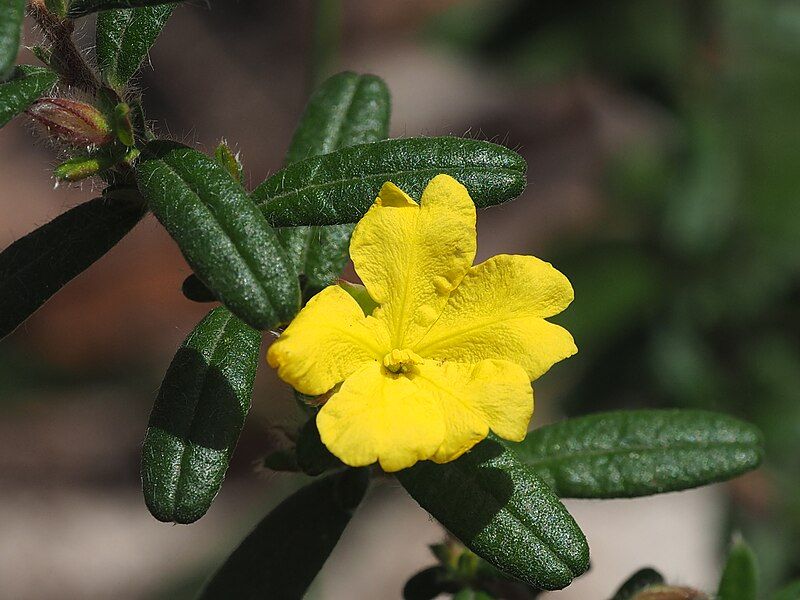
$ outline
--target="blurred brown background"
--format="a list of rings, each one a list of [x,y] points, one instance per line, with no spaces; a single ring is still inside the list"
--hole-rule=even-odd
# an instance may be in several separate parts
[[[295,423],[294,404],[266,367],[260,372],[253,408],[223,491],[206,517],[192,526],[169,526],[154,521],[141,499],[138,465],[140,445],[159,382],[177,346],[208,308],[183,299],[179,285],[190,272],[174,244],[150,216],[110,254],[71,283],[0,347],[0,599],[187,598],[268,508],[298,484],[294,476],[256,473],[253,465],[270,447],[270,428]],[[623,240],[637,225],[610,201],[608,166],[632,149],[678,145],[686,132],[680,109],[631,81],[610,59],[597,65],[592,35],[572,17],[587,15],[585,4],[530,13],[521,2],[491,2],[355,0],[343,3],[341,53],[335,68],[378,74],[393,93],[392,136],[455,134],[496,140],[520,151],[528,160],[530,186],[520,200],[479,214],[479,259],[498,253],[532,253],[560,265],[559,256],[574,258],[576,246],[591,254],[598,232],[621,232]],[[148,114],[160,133],[209,151],[223,138],[242,153],[247,179],[253,187],[278,168],[309,90],[311,2],[244,1],[181,5],[153,50],[140,82]],[[739,482],[739,492],[726,486],[633,501],[568,503],[593,546],[593,570],[567,591],[552,594],[553,599],[606,598],[633,569],[655,565],[675,582],[713,588],[730,519],[729,504],[739,502],[759,513],[769,486],[756,475]],[[377,484],[315,585],[314,599],[398,598],[406,578],[433,562],[424,545],[440,540],[441,530],[394,483]],[[0,134],[0,243],[3,247],[72,206],[93,197],[91,184],[53,189],[53,156],[46,144],[35,144],[22,118]],[[580,368],[558,365],[537,386],[537,425],[571,411],[568,395],[587,383],[592,364],[579,362]],[[635,54],[645,47],[664,43],[658,13],[636,16],[655,33],[617,41],[644,62],[638,68],[660,82],[660,59]],[[714,3],[711,17],[683,13],[689,3],[667,2],[685,21],[689,34],[708,42],[705,19],[729,18],[734,3]],[[677,70],[694,68],[699,55],[715,66],[725,45],[702,46],[691,36]],[[601,2],[608,14],[596,15],[592,27],[608,27],[607,37],[617,37],[613,20],[632,4]],[[616,351],[607,338],[582,338],[575,332],[579,347],[590,354]],[[576,310],[591,319],[594,298],[577,284]],[[665,78],[680,99],[690,84]],[[88,48],[93,41],[91,21],[79,36]],[[582,59],[564,66],[561,55],[571,51]],[[784,577],[788,567],[767,567],[774,578]],[[783,125],[797,133],[797,114]],[[612,262],[607,287],[616,287]],[[771,9],[784,3],[748,3]],[[778,23],[800,23],[779,16]]]

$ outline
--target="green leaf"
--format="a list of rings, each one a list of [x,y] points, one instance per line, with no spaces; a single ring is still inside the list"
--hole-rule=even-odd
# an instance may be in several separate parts
[[[316,476],[332,469],[341,468],[345,466],[337,457],[332,454],[322,442],[316,423],[316,419],[313,415],[301,429],[297,442],[297,462],[302,471],[309,475]]]
[[[227,560],[207,585],[200,598],[204,600],[228,600],[232,598],[246,600],[301,598],[333,549],[364,495],[369,481],[367,469],[349,470],[316,480],[289,497],[263,519]]]
[[[276,226],[311,225],[328,225],[357,222],[372,204],[385,181],[392,181],[412,196],[418,198],[426,184],[437,174],[445,173],[454,177],[467,187],[476,205],[482,207],[498,204],[518,196],[524,190],[526,165],[522,157],[508,148],[487,142],[449,137],[395,139],[349,147],[325,155],[304,160],[278,171],[253,192],[253,197],[271,223]]]
[[[176,4],[171,3],[154,6],[145,6],[140,8],[108,10],[100,13],[97,18],[96,39],[96,52],[99,66],[104,82],[118,90],[122,89],[136,73],[175,8]]]
[[[135,190],[117,190],[72,209],[10,245],[0,256],[0,338],[5,337],[30,316],[63,286],[110,250],[136,225],[145,213],[143,202]]]
[[[633,574],[617,591],[614,595],[611,600],[632,600],[637,593],[651,586],[664,583],[663,576],[652,568],[644,568]]]
[[[198,279],[196,275],[192,274],[186,278],[182,284],[182,292],[185,297],[190,300],[199,303],[216,302],[217,300],[214,294]]]
[[[0,83],[0,127],[4,126],[15,116],[26,110],[31,104],[50,90],[57,83],[58,76],[47,68],[28,66],[19,66],[15,70],[11,78],[4,83]]]
[[[261,334],[245,324],[222,306],[211,311],[195,328],[182,344],[169,367],[151,414],[143,448],[141,470],[144,496],[150,512],[160,521],[182,523],[194,522],[206,513],[221,486],[251,403],[253,383],[257,369]]]
[[[94,12],[111,10],[112,9],[128,9],[140,7],[149,7],[167,4],[175,4],[174,0],[71,0],[67,14],[68,18],[73,19],[85,16]]]
[[[536,471],[560,497],[609,498],[634,497],[686,489],[732,478],[757,467],[763,458],[762,436],[756,427],[726,415],[694,410],[638,410],[602,413],[567,420],[532,431],[522,443],[509,445],[516,450],[521,460]]]
[[[358,144],[380,141],[388,136],[391,106],[388,88],[379,77],[344,72],[327,79],[311,97],[295,133],[286,157],[286,164],[292,164],[307,158],[323,155],[342,148]],[[341,273],[348,258],[348,248],[353,225],[345,224],[322,227],[296,227],[279,229],[279,234],[298,272],[304,276],[308,296],[333,283]]]
[[[734,542],[729,553],[719,584],[718,593],[719,600],[757,600],[758,594],[758,583],[757,562],[754,554],[748,545],[740,539]]]
[[[25,13],[25,0],[0,0],[0,82],[12,69],[19,50],[23,20]]]
[[[148,144],[137,167],[137,182],[152,211],[178,244],[188,262],[203,283],[237,316],[256,329],[269,329],[292,319],[299,306],[299,287],[296,276],[274,231],[240,185],[231,178],[228,172],[213,159],[197,151],[172,142],[156,141]]]
[[[441,465],[426,461],[397,473],[397,478],[417,502],[469,548],[501,571],[538,588],[551,590],[566,587],[573,579],[587,570],[589,565],[589,550],[585,537],[571,516],[553,493],[534,471],[519,461],[515,453],[493,439],[487,439],[456,461]]]
[[[453,593],[459,591],[459,586],[449,578],[446,570],[440,566],[434,566],[426,569],[416,574],[408,580],[403,589],[403,596],[404,600],[433,600],[443,593]]]
[[[800,581],[795,581],[777,592],[771,596],[771,600],[796,600],[800,599]]]

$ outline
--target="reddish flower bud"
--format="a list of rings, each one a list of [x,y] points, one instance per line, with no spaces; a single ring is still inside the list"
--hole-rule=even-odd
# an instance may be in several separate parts
[[[80,146],[102,146],[113,140],[113,134],[108,122],[102,113],[93,106],[80,102],[59,98],[43,98],[36,101],[27,111],[30,116],[45,127],[50,135],[61,141]]]

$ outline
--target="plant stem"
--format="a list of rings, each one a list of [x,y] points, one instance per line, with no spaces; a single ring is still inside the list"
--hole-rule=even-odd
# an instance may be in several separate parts
[[[31,0],[28,4],[28,12],[40,27],[45,37],[52,45],[53,66],[59,73],[62,83],[84,90],[94,95],[98,92],[101,86],[93,71],[89,67],[73,41],[74,21],[67,19],[63,19],[50,12],[45,5],[44,0]]]

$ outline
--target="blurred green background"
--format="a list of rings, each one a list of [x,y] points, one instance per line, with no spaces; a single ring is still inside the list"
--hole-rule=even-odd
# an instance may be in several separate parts
[[[768,459],[762,470],[700,496],[676,495],[621,504],[572,504],[594,547],[656,560],[646,552],[667,546],[675,557],[710,556],[697,570],[715,570],[733,531],[741,531],[759,555],[765,592],[800,575],[800,50],[800,6],[795,2],[771,0],[581,0],[570,2],[519,0],[351,0],[315,24],[314,1],[243,0],[180,7],[162,36],[141,81],[148,112],[165,134],[209,150],[224,136],[242,153],[248,179],[253,186],[278,167],[312,81],[344,67],[384,76],[394,96],[393,136],[448,133],[497,140],[519,150],[529,162],[530,187],[519,201],[479,214],[480,258],[503,252],[533,253],[553,263],[573,281],[577,301],[558,319],[572,331],[581,351],[538,383],[536,426],[551,419],[614,408],[697,407],[727,412],[752,421],[765,432]],[[299,483],[290,476],[255,474],[253,464],[269,450],[278,430],[292,430],[297,421],[292,401],[265,366],[260,376],[254,406],[226,484],[210,514],[190,528],[159,525],[146,512],[138,487],[138,455],[151,403],[174,350],[207,308],[185,302],[178,290],[189,271],[170,239],[149,219],[91,271],[78,278],[0,347],[0,575],[8,598],[189,598],[198,584],[266,510]],[[440,539],[440,531],[389,482],[375,491],[315,595],[320,598],[397,598],[406,578],[431,562],[425,546]],[[93,194],[90,186],[53,191],[46,167],[56,162],[47,147],[33,145],[24,124],[17,121],[0,136],[1,246]],[[672,515],[687,527],[664,539],[642,525]],[[603,531],[604,510],[622,510],[630,524],[617,536]],[[316,26],[331,54],[320,58],[310,39]],[[668,575],[692,576],[672,564],[654,564]],[[613,584],[639,565],[620,562]],[[89,46],[93,35],[91,21],[79,37]],[[598,553],[595,572],[606,568]]]

